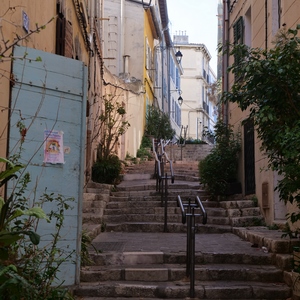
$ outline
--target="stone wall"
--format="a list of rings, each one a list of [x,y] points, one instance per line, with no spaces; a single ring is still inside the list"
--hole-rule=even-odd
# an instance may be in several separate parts
[[[181,147],[177,145],[175,145],[167,146],[166,149],[165,149],[170,159],[174,161],[199,161],[204,159],[211,151],[214,146],[213,145],[203,144],[186,144],[185,146],[181,148]],[[181,149],[182,149],[182,155],[181,153]]]

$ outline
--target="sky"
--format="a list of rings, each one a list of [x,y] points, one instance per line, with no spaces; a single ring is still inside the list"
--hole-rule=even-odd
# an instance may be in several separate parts
[[[217,14],[218,0],[167,0],[168,13],[170,24],[170,33],[173,40],[173,35],[179,34],[179,32],[185,32],[189,37],[189,43],[201,43],[205,45],[212,57],[210,62],[210,66],[217,75],[217,43],[218,45],[217,36],[218,27]]]

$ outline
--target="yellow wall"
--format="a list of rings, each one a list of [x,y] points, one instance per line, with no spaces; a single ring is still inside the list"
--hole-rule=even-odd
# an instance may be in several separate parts
[[[149,73],[153,72],[152,73],[154,77],[154,74],[153,70],[147,70],[145,66],[146,66],[146,60],[147,42],[151,50],[152,56],[152,60],[153,62],[154,54],[154,38],[151,25],[150,15],[149,13],[148,15],[146,11],[144,12],[145,20],[144,33],[145,37],[144,42],[144,63],[143,72],[145,91],[145,97],[144,108],[146,113],[146,108],[147,100],[148,98],[148,103],[149,105],[153,104],[154,98],[154,88],[153,90],[154,84],[154,78],[155,77],[150,78]],[[155,65],[153,65],[149,68],[153,69]]]

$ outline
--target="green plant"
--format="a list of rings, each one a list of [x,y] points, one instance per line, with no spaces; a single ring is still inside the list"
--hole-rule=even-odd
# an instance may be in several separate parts
[[[148,108],[146,116],[146,123],[145,134],[153,136],[158,139],[163,139],[167,140],[168,139],[172,139],[176,131],[172,128],[169,116],[165,113],[161,111],[157,107],[153,106],[148,106]]]
[[[122,163],[116,155],[111,155],[106,158],[107,159],[101,158],[103,159],[98,159],[94,164],[92,168],[92,180],[95,182],[101,183],[112,184],[116,183],[119,178],[122,168]]]
[[[143,136],[142,139],[140,148],[152,148],[152,142],[150,138],[146,136]]]
[[[253,204],[256,208],[258,205],[258,199],[256,195],[255,195],[250,199],[253,201]]]
[[[293,224],[300,220],[300,97],[300,41],[299,34],[300,24],[294,29],[283,30],[278,33],[272,49],[249,48],[245,45],[241,44],[227,48],[231,55],[239,54],[241,59],[230,67],[230,71],[240,79],[234,83],[230,91],[223,94],[222,98],[223,102],[237,103],[241,110],[250,110],[249,119],[253,121],[256,129],[258,138],[262,141],[261,148],[268,158],[267,168],[277,172],[281,177],[275,189],[279,191],[280,200],[292,203],[296,209],[287,215],[287,220]]]
[[[185,144],[208,144],[204,141],[199,139],[187,139],[185,142]]]
[[[35,300],[48,299],[70,299],[72,298],[66,289],[60,287],[60,284],[53,286],[54,282],[57,283],[57,274],[62,263],[71,258],[73,253],[58,247],[58,243],[60,239],[60,233],[63,226],[64,216],[65,211],[71,206],[67,203],[73,199],[66,199],[59,195],[55,197],[53,194],[43,194],[39,202],[30,205],[29,199],[25,195],[27,185],[30,181],[30,175],[27,173],[17,180],[19,183],[9,196],[0,198],[0,222],[1,226],[0,231],[0,294],[3,298],[8,300],[19,299],[30,299]],[[40,237],[37,231],[39,222],[43,219],[54,224],[56,230],[52,235],[53,239],[49,245],[40,247]],[[18,179],[18,173],[23,167],[8,160],[0,158],[1,163],[6,163],[6,169],[0,172],[0,185],[3,185],[13,178]],[[50,202],[54,202],[56,210],[52,210],[47,214],[42,210],[43,205]]]
[[[278,225],[277,224],[273,224],[266,227],[270,230],[279,230],[280,229]]]
[[[142,158],[147,157],[149,159],[153,158],[152,157],[152,156],[149,150],[145,148],[141,148],[137,150],[137,156],[138,158]]]
[[[92,247],[97,254],[98,252],[98,251],[94,246],[92,243],[92,239],[89,235],[87,231],[83,230],[82,232],[81,241],[81,265],[84,266],[90,265],[94,264],[94,260],[93,262],[92,260],[89,253],[89,248]]]
[[[126,115],[126,111],[122,102],[118,100],[120,96],[116,94],[108,94],[103,97],[103,109],[99,117],[99,125],[100,139],[97,156],[99,160],[108,160],[114,151],[119,142],[119,138],[127,131],[130,126],[129,122],[125,119]]]
[[[216,124],[214,136],[216,141],[216,146],[212,150],[210,154],[206,156],[203,160],[199,162],[199,169],[200,181],[209,192],[213,198],[220,195],[227,195],[230,183],[236,182],[237,178],[238,158],[241,149],[240,134],[234,134],[232,127],[223,123],[220,119]]]

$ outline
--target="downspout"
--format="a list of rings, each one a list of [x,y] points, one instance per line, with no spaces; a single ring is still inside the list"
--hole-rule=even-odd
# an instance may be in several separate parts
[[[121,34],[120,41],[120,45],[121,53],[119,53],[119,72],[120,74],[120,70],[124,70],[124,59],[123,57],[125,53],[125,28],[125,0],[121,0],[120,15],[121,13],[120,19],[121,17],[121,29],[120,36]]]
[[[267,51],[268,47],[268,2],[269,1],[265,0],[265,48]]]
[[[227,92],[229,88],[228,77],[227,71],[229,63],[229,55],[227,47],[228,47],[229,39],[229,4],[230,6],[229,0],[223,0],[223,47],[227,50],[225,54],[223,54],[222,65],[222,88],[223,92]],[[222,113],[224,120],[223,120],[226,125],[228,124],[228,103],[226,103],[222,108]]]
[[[161,98],[162,96],[161,100],[162,110],[164,113],[164,54],[163,50],[164,51],[163,47],[164,43],[160,43],[162,44],[161,55],[161,70],[162,74],[161,79],[162,80],[161,85],[162,89],[161,87]]]
[[[167,95],[168,111],[168,115],[170,119],[171,106],[170,99],[171,94],[170,87],[170,66],[171,54],[170,56],[171,48],[169,47],[168,46],[166,50],[167,52]]]

